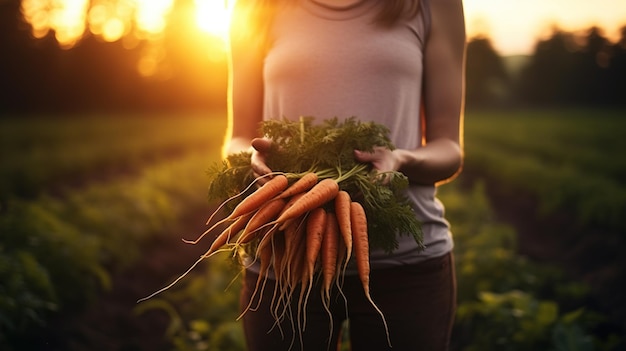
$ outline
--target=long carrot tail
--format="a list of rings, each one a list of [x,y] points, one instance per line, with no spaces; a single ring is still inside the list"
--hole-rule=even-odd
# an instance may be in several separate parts
[[[385,331],[389,347],[392,347],[391,343],[390,336],[386,319],[383,313],[379,308],[374,302],[370,294],[369,289],[370,288],[365,288],[365,293],[368,300],[374,308],[379,314],[381,316]]]
[[[332,335],[333,329],[333,322],[334,324],[332,313],[330,309],[330,296],[325,289],[322,289],[321,292],[322,298],[321,296],[322,302],[322,304],[329,317],[329,340],[327,349],[330,350],[331,346]]]
[[[173,286],[186,276],[193,269],[207,256],[203,255],[182,274],[171,283],[168,285],[160,289],[146,297],[140,299],[136,302],[139,303],[145,301],[167,290]]]
[[[212,225],[211,227],[206,230],[198,237],[194,240],[182,239],[183,243],[190,244],[194,245],[198,243],[203,237],[212,231],[220,225],[228,221],[228,218],[225,218],[221,220]]]
[[[253,292],[247,305],[236,319],[237,321],[241,319],[249,310],[254,310],[258,309],[262,299],[264,289],[268,278],[266,274],[260,273],[259,272],[259,276],[256,282],[255,288]],[[257,307],[254,309],[251,307],[255,298],[257,295],[257,291],[259,291],[258,296]],[[258,290],[260,286],[260,291]]]
[[[348,313],[348,305],[347,298],[343,290],[343,285],[345,274],[347,268],[348,258],[345,253],[347,250],[345,243],[340,239],[338,243],[337,267],[336,269],[337,273],[335,276],[335,285],[344,302],[344,308],[346,312],[346,316]],[[328,299],[330,299],[330,295],[328,295]]]

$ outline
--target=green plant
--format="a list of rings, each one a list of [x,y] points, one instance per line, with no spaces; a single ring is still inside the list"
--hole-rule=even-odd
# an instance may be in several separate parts
[[[228,254],[221,253],[205,265],[205,269],[199,269],[195,271],[177,286],[165,292],[159,297],[150,299],[140,303],[135,310],[136,313],[143,313],[150,310],[159,310],[165,312],[169,317],[170,322],[165,337],[171,341],[175,350],[180,351],[203,350],[221,350],[244,351],[245,347],[241,322],[236,320],[239,313],[239,297],[240,283],[236,278],[241,268]]]
[[[464,351],[481,350],[548,350],[561,341],[554,336],[558,333],[578,331],[576,338],[590,338],[586,322],[590,317],[584,310],[575,315],[561,310],[559,302],[580,303],[589,291],[584,284],[568,280],[561,271],[552,267],[531,262],[518,254],[516,249],[517,237],[512,227],[496,222],[482,182],[477,182],[469,189],[462,189],[458,183],[451,183],[440,188],[439,195],[446,206],[455,239],[455,252],[458,286],[458,305],[455,329],[456,341]],[[567,324],[567,329],[558,330]]]

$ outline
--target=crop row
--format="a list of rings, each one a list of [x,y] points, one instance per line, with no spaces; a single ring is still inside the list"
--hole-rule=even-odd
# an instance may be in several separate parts
[[[626,173],[626,160],[621,155],[621,150],[626,149],[626,140],[620,134],[626,123],[617,112],[603,111],[587,112],[549,111],[540,113],[478,113],[468,116],[466,137],[467,158],[466,163],[468,168],[532,195],[538,201],[539,215],[564,211],[572,216],[579,225],[587,226],[592,225],[614,231],[622,231],[626,228],[623,219],[626,214],[626,185],[624,181]]]
[[[222,135],[215,135],[215,130],[224,130],[225,119],[209,114],[188,115],[124,116],[53,117],[9,118],[0,120],[0,158],[2,162],[0,169],[0,200],[11,197],[32,198],[51,191],[59,192],[97,180],[105,180],[123,175],[136,174],[145,166],[182,155],[191,150],[219,149]]]
[[[42,195],[34,199],[11,199],[0,216],[0,312],[0,349],[9,350],[28,341],[32,332],[45,327],[53,316],[81,309],[101,293],[111,287],[111,276],[120,269],[132,266],[144,253],[142,248],[159,235],[170,235],[181,230],[181,219],[192,209],[201,209],[207,205],[205,168],[213,154],[204,150],[146,168],[135,177],[122,178],[104,183],[95,182],[81,188],[68,191],[61,197]]]

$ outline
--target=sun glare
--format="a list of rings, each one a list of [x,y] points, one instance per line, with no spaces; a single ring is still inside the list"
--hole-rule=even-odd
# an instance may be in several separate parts
[[[173,4],[173,0],[135,0],[136,7],[135,10],[135,19],[139,33],[150,35],[158,35],[162,33],[166,26],[167,21],[167,17],[169,14]]]
[[[163,56],[160,52],[159,46],[168,22],[175,0],[21,0],[21,12],[25,21],[31,25],[32,35],[36,38],[42,38],[52,32],[61,48],[69,49],[73,47],[88,33],[107,42],[114,42],[124,39],[124,46],[133,47],[132,43],[144,40],[149,44],[142,54],[138,67],[138,71],[145,76],[155,75]]]
[[[233,1],[223,0],[195,0],[196,10],[196,19],[198,27],[204,32],[210,35],[215,36],[224,41],[227,40],[229,24]]]
[[[24,19],[32,26],[32,35],[37,38],[42,38],[52,32],[62,48],[71,48],[82,39],[84,35],[88,32],[108,42],[112,42],[131,36],[139,40],[155,40],[160,38],[166,28],[175,0],[21,0],[21,12]],[[193,14],[197,31],[215,37],[225,43],[227,39],[233,0],[193,0]]]
[[[41,38],[45,36],[53,29],[60,46],[68,48],[74,46],[82,37],[85,31],[86,25],[86,17],[89,4],[89,0],[23,0],[21,4],[21,10],[25,20],[31,24],[33,36],[37,38]]]

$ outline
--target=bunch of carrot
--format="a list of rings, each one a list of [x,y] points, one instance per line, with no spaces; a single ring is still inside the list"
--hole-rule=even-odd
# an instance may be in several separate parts
[[[203,257],[208,257],[223,249],[239,249],[245,246],[252,260],[258,260],[260,269],[255,294],[267,277],[270,270],[277,283],[272,309],[277,320],[283,318],[295,290],[300,289],[298,316],[305,307],[316,275],[320,276],[322,283],[322,300],[327,308],[333,282],[339,283],[348,262],[353,254],[359,276],[366,296],[384,319],[382,312],[374,304],[369,291],[369,275],[370,271],[367,220],[365,210],[359,202],[353,200],[348,192],[340,189],[339,183],[342,178],[320,178],[316,172],[307,172],[300,175],[279,173],[242,200],[229,215],[211,227],[196,240],[185,242],[195,244],[206,234],[221,224],[228,224],[216,237],[211,246]],[[298,323],[306,323],[306,319],[297,318]],[[253,298],[244,313],[252,307]],[[288,176],[297,177],[290,182]]]
[[[337,182],[333,179],[327,178],[318,182],[316,173],[308,173],[283,191],[288,179],[283,175],[276,176],[241,203],[237,208],[241,209],[243,205],[259,206],[246,209],[254,213],[247,225],[242,229],[239,237],[234,242],[234,246],[249,242],[253,236],[257,239],[255,258],[260,260],[262,277],[272,266],[276,279],[292,287],[298,284],[312,281],[314,274],[318,268],[323,271],[325,294],[329,293],[332,282],[335,276],[337,262],[342,261],[337,256],[340,244],[345,246],[346,255],[345,260],[349,260],[354,240],[367,243],[367,231],[353,231],[353,225],[364,229],[365,216],[357,217],[357,211],[349,211],[353,203],[347,192],[340,190]],[[219,237],[228,237],[232,233],[230,225],[217,239],[218,244],[227,240]],[[368,261],[368,252],[360,252],[360,259]],[[361,206],[355,202],[354,206]],[[353,222],[351,216],[355,218]]]

